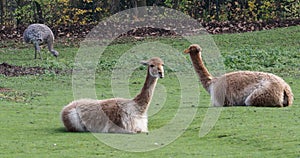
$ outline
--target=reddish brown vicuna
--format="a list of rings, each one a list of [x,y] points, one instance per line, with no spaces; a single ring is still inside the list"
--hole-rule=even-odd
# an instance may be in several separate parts
[[[249,71],[240,71],[228,73],[223,75],[219,77],[214,77],[209,73],[202,60],[201,53],[201,47],[196,44],[192,44],[183,52],[190,55],[194,68],[199,77],[202,84],[206,91],[211,95],[211,99],[212,105],[217,106],[255,106],[278,107],[283,107],[292,105],[293,101],[293,94],[289,85],[281,78],[273,74],[269,73]]]
[[[133,133],[148,132],[148,128],[147,126],[148,122],[147,111],[152,98],[153,94],[158,78],[163,78],[164,76],[163,62],[159,57],[155,57],[146,61],[142,61],[141,63],[148,66],[146,80],[143,87],[140,92],[136,97],[132,99],[114,98],[105,100],[101,100],[83,99],[74,101],[69,104],[62,109],[61,114],[61,118],[64,125],[67,131],[76,132],[83,132],[87,131],[94,132],[117,133]]]

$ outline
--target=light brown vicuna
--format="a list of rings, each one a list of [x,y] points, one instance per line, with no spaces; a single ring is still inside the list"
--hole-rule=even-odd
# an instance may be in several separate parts
[[[251,106],[280,107],[283,107],[292,105],[293,99],[293,94],[289,85],[281,78],[273,74],[269,73],[248,71],[240,71],[228,73],[223,75],[219,77],[214,77],[209,73],[202,60],[201,53],[201,47],[196,44],[192,44],[183,52],[190,55],[194,68],[199,77],[202,84],[205,89],[211,96],[212,105],[217,106],[244,106],[242,105]]]
[[[164,76],[163,62],[159,57],[155,57],[141,63],[148,66],[146,79],[143,87],[140,92],[136,97],[132,99],[114,98],[105,100],[101,100],[83,99],[74,101],[69,104],[62,109],[61,114],[61,118],[64,125],[67,131],[76,132],[82,132],[87,131],[94,132],[117,133],[133,133],[148,132],[147,123],[148,125],[147,111],[152,98],[153,94],[158,78],[163,78]]]

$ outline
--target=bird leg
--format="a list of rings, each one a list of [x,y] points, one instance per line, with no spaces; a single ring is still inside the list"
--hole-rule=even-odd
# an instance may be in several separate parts
[[[35,49],[35,59],[37,58],[37,54],[38,52],[41,60],[42,58],[40,50],[40,47],[38,43],[34,43]]]

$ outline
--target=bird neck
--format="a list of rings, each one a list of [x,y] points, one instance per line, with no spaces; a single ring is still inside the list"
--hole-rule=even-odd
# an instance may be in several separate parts
[[[47,42],[48,49],[50,52],[54,51],[53,46],[53,42],[54,41],[50,40]]]
[[[209,72],[207,68],[206,68],[204,64],[201,56],[200,53],[190,53],[190,56],[195,70],[199,77],[201,83],[203,87],[204,87],[207,92],[209,92],[209,87],[213,78],[213,77]]]
[[[149,68],[148,67],[148,71],[146,79],[140,93],[133,99],[138,105],[141,113],[145,113],[147,110],[152,98],[155,87],[157,82],[157,78],[151,76],[149,72]]]

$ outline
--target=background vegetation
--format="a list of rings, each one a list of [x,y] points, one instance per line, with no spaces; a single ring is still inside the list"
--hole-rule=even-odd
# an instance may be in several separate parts
[[[296,19],[300,17],[300,0],[107,0],[109,1],[103,0],[1,0],[0,24],[6,26],[18,26],[37,22],[41,23],[45,23],[52,26],[62,25],[85,24],[90,24],[101,20],[106,17],[123,10],[141,6],[162,6],[172,8],[183,12],[200,21],[210,21],[214,20],[219,21],[265,21],[277,19]]]

